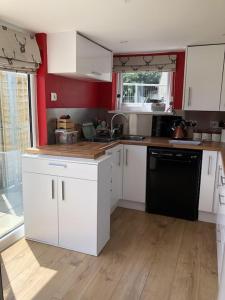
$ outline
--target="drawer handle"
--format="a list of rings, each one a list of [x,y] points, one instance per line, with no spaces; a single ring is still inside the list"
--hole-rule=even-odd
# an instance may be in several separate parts
[[[50,162],[49,165],[50,166],[60,167],[67,168],[67,165],[65,164],[55,163],[51,162],[53,163]]]
[[[222,205],[220,206],[225,205],[225,202],[224,202],[220,199],[224,198],[224,195],[219,194],[219,204]]]
[[[64,202],[65,198],[65,184],[63,180],[62,182],[62,199]]]

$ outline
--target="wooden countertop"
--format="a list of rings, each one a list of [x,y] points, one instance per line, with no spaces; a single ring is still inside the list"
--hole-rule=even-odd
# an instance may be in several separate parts
[[[42,146],[35,148],[28,148],[25,153],[34,154],[46,155],[59,156],[65,156],[82,158],[95,159],[105,154],[106,150],[113,147],[118,144],[135,145],[151,146],[184,149],[204,150],[213,151],[221,151],[225,163],[225,143],[215,142],[204,142],[199,145],[194,145],[188,144],[184,145],[174,144],[170,144],[168,138],[148,137],[141,141],[121,140],[111,142],[107,143],[91,142],[80,142],[76,144],[70,145],[50,145]]]

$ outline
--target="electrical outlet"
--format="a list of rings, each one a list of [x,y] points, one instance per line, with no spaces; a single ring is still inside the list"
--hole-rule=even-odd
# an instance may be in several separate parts
[[[217,121],[210,121],[210,128],[215,129],[213,128],[218,128],[219,126],[219,122]]]
[[[57,93],[53,92],[51,92],[51,101],[57,101]]]

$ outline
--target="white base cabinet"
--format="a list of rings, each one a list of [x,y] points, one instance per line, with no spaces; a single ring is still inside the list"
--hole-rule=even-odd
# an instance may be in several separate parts
[[[200,186],[199,205],[199,210],[204,212],[208,212],[210,213],[214,212],[213,206],[215,181],[216,174],[217,160],[217,151],[203,151],[202,161],[201,180]]]
[[[73,250],[88,254],[98,255],[110,237],[110,158],[106,156],[98,160],[93,161],[89,160],[78,160],[76,161],[57,158],[23,155],[23,188],[25,231],[26,238]],[[78,175],[74,170],[74,177],[73,179],[72,169],[81,171]]]
[[[123,158],[124,156],[123,177],[123,199],[126,200],[137,202],[145,203],[146,199],[146,172],[147,150],[147,146],[131,145],[124,145],[124,151]]]

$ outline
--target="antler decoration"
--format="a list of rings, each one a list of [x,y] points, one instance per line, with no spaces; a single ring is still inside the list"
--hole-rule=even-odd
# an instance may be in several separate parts
[[[38,68],[39,64],[37,62],[34,58],[34,55],[32,53],[32,59],[35,64],[35,67]]]
[[[18,39],[16,34],[15,33],[15,38],[18,43],[19,43],[20,47],[20,49],[21,53],[25,53],[26,51],[25,47],[26,43],[26,37],[24,37],[24,43],[20,42]]]
[[[8,61],[9,65],[13,65],[13,58],[15,58],[15,50],[14,52],[13,50],[13,55],[14,57],[10,57],[5,53],[5,49],[3,47],[2,50],[4,56]]]
[[[176,63],[176,58],[177,57],[173,58],[169,55],[168,54],[169,59],[173,65],[174,64]]]
[[[121,62],[122,66],[125,66],[128,61],[129,61],[129,57],[119,57],[119,61]]]
[[[158,65],[157,67],[160,72],[164,67],[164,65]]]
[[[147,67],[148,66],[151,64],[151,63],[154,57],[152,56],[143,56],[143,59]]]

